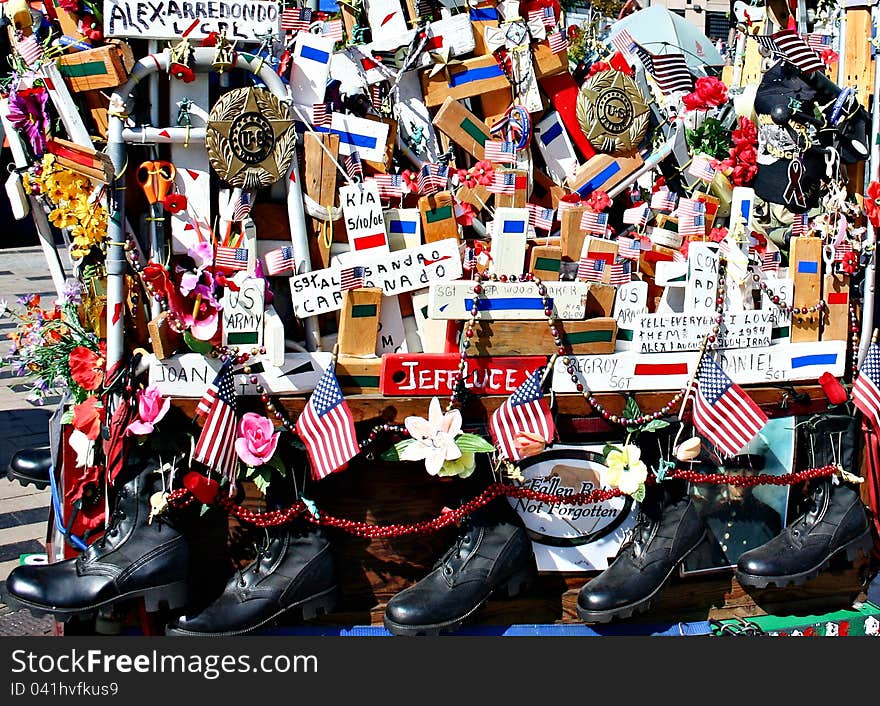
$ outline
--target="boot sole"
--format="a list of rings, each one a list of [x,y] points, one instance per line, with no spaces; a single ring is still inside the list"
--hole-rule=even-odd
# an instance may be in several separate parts
[[[182,581],[149,588],[141,589],[120,595],[101,602],[80,608],[62,608],[37,604],[20,598],[6,591],[6,601],[9,606],[27,609],[34,617],[39,618],[49,615],[64,622],[74,617],[93,617],[100,610],[128,600],[143,598],[146,612],[158,612],[163,606],[168,610],[183,608],[189,603],[190,589],[186,582]]]
[[[42,490],[49,486],[49,481],[21,475],[10,470],[6,470],[6,478],[11,482],[17,481],[23,487],[27,487],[28,485],[32,485],[39,490]]]
[[[537,576],[537,568],[533,565],[515,573],[495,589],[489,593],[486,598],[464,614],[451,620],[433,624],[419,625],[414,626],[399,624],[389,619],[386,614],[383,620],[385,628],[394,635],[410,637],[421,636],[437,636],[443,633],[454,632],[470,619],[495,593],[503,593],[508,598],[513,598],[529,589]]]
[[[775,576],[763,576],[746,573],[736,569],[736,580],[742,585],[757,588],[765,588],[772,584],[778,588],[790,585],[801,585],[815,578],[824,570],[830,567],[831,559],[845,551],[847,561],[855,561],[858,557],[861,550],[867,557],[873,545],[870,526],[860,535],[846,544],[840,547],[829,555],[818,565],[806,571],[795,574]]]
[[[605,624],[615,619],[626,619],[649,610],[655,602],[660,599],[667,584],[675,571],[681,564],[708,536],[708,532],[704,532],[697,542],[675,562],[657,588],[650,594],[639,601],[617,608],[605,611],[591,611],[584,609],[578,604],[577,613],[581,621],[588,624],[592,623]]]
[[[295,610],[299,611],[299,618],[304,621],[315,619],[334,610],[339,600],[340,593],[338,585],[283,608],[259,623],[239,630],[218,632],[202,632],[173,627],[167,627],[165,632],[166,636],[187,637],[229,637],[247,634],[255,631],[275,621],[285,614]]]

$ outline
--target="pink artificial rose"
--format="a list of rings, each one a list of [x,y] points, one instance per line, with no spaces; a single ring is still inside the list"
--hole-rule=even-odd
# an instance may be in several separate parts
[[[276,450],[279,438],[279,433],[275,431],[273,423],[267,418],[255,413],[245,413],[239,423],[238,434],[235,444],[235,449],[240,459],[250,466],[257,467],[269,462]]]
[[[546,445],[546,441],[543,436],[530,432],[519,432],[514,439],[514,446],[520,458],[525,458],[534,456],[544,451]]]
[[[126,435],[146,435],[152,433],[156,424],[164,418],[170,407],[170,399],[163,397],[156,385],[150,385],[145,389],[138,391],[138,419],[129,424],[126,430]]]

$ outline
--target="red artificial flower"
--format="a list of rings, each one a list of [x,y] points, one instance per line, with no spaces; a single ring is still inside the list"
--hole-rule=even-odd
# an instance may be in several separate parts
[[[166,196],[162,203],[165,210],[173,214],[178,213],[186,208],[188,203],[187,198],[184,194],[174,193]]]
[[[97,397],[90,397],[83,402],[74,406],[73,411],[73,424],[74,428],[82,432],[91,440],[97,440],[100,434],[101,426],[105,419],[106,411]]]
[[[586,201],[587,206],[593,211],[597,213],[601,213],[611,206],[612,201],[606,192],[600,189],[597,189],[590,194]]]
[[[92,391],[100,387],[103,381],[105,362],[105,350],[102,343],[102,356],[83,346],[78,346],[71,350],[68,357],[68,363],[71,376],[76,383],[85,390]]]
[[[486,160],[481,160],[475,164],[472,170],[473,177],[479,185],[487,186],[492,183],[494,176],[494,167],[493,163]]]
[[[758,253],[762,253],[766,251],[767,243],[767,238],[762,234],[756,231],[751,231],[751,238],[754,242],[754,248]]]
[[[406,169],[401,174],[403,182],[412,193],[419,193],[418,186],[418,174],[408,169]]]
[[[748,118],[740,116],[738,120],[738,128],[731,133],[731,138],[734,145],[739,146],[743,144],[757,144],[757,126]]]
[[[103,32],[102,23],[97,20],[92,14],[85,14],[79,21],[78,28],[80,33],[86,38],[92,41],[102,41],[104,37]]]
[[[727,101],[728,93],[727,87],[722,81],[715,77],[699,77],[695,83],[695,91],[707,107],[715,107],[719,106]]]
[[[569,40],[573,40],[578,38],[581,34],[581,30],[579,26],[575,25],[570,25],[567,29],[567,35]]]
[[[757,168],[756,164],[742,163],[738,163],[733,169],[731,176],[731,180],[735,186],[747,186],[751,184],[757,173]]]
[[[858,257],[855,252],[850,251],[844,254],[841,266],[844,272],[849,275],[855,274],[859,265]]]
[[[204,47],[214,47],[216,46],[219,35],[216,31],[210,31],[201,41],[201,45]]]
[[[682,97],[682,101],[686,110],[694,110],[703,109],[705,106],[698,94],[694,93],[689,93]]]
[[[154,292],[162,297],[167,297],[169,292],[173,289],[168,272],[163,265],[154,262],[150,262],[141,270],[141,275],[144,282],[152,286]]]
[[[654,182],[651,188],[651,192],[655,193],[659,191],[666,186],[665,181],[665,177],[659,176]]]
[[[467,188],[474,188],[476,182],[472,174],[468,170],[462,169],[457,169],[456,174],[460,183]]]
[[[207,505],[214,502],[219,492],[219,482],[207,478],[199,473],[191,471],[185,474],[183,478],[183,484],[195,497],[200,502]]]
[[[171,76],[186,83],[189,83],[195,81],[195,75],[192,69],[186,65],[176,62],[170,64],[169,68],[169,72]]]
[[[837,52],[830,48],[827,47],[822,50],[821,55],[821,60],[827,67],[834,63],[838,62],[839,56]]]
[[[829,372],[825,372],[818,379],[829,401],[833,405],[842,404],[848,400],[848,396],[846,391],[838,379]]]
[[[864,204],[865,212],[868,219],[875,229],[880,228],[880,182],[872,181],[869,184],[865,193]]]
[[[729,230],[725,227],[714,227],[710,231],[709,236],[710,242],[720,243],[726,236]]]
[[[613,68],[606,62],[602,61],[597,61],[591,65],[588,71],[587,76],[588,78],[593,76],[598,73],[610,70]]]
[[[476,211],[470,203],[462,202],[456,204],[455,208],[456,214],[455,218],[457,223],[464,226],[471,226],[476,216]]]
[[[581,200],[579,194],[575,193],[571,193],[563,195],[558,200],[568,203],[579,204]]]

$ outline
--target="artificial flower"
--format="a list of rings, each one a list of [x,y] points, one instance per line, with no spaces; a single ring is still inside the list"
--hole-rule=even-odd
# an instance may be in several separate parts
[[[456,476],[462,478],[468,478],[474,471],[476,467],[476,458],[474,453],[468,452],[463,452],[460,458],[446,461],[441,468],[438,474],[439,477],[451,477]]]
[[[727,100],[728,90],[726,84],[718,78],[710,76],[697,78],[695,84],[695,90],[707,107],[716,107],[724,104]]]
[[[71,377],[79,386],[88,391],[96,390],[101,386],[104,377],[105,357],[105,344],[102,343],[100,354],[83,346],[78,346],[72,349],[68,356],[68,364]]]
[[[636,493],[641,485],[646,481],[648,472],[647,467],[640,457],[641,453],[638,445],[628,444],[622,447],[611,450],[606,458],[607,468],[600,468],[599,472],[602,484],[609,487],[616,488],[628,495]]]
[[[70,434],[68,440],[68,446],[73,450],[75,455],[77,468],[87,468],[93,464],[94,458],[95,442],[78,429],[73,429]]]
[[[74,406],[72,423],[74,427],[83,433],[91,440],[97,440],[100,434],[101,426],[105,418],[106,411],[100,401],[97,397],[92,396],[88,398],[83,402]]]
[[[164,209],[170,213],[175,214],[187,208],[187,198],[184,194],[174,193],[166,196],[162,203]]]
[[[221,304],[215,297],[212,286],[204,284],[198,284],[182,297],[174,296],[169,296],[169,306],[197,340],[208,341],[212,339],[217,331],[219,323],[219,312],[222,308]]]
[[[586,201],[587,206],[593,211],[597,213],[601,213],[611,206],[612,201],[606,192],[600,189],[597,189],[590,194]]]
[[[484,160],[479,160],[474,166],[471,171],[472,174],[475,180],[478,185],[488,186],[492,183],[494,176],[494,166],[491,162]]]
[[[880,229],[880,182],[874,181],[869,183],[865,193],[864,206],[866,215],[869,221],[875,229]]]
[[[841,267],[846,274],[851,275],[855,274],[858,268],[859,260],[855,252],[850,251],[850,252],[845,253],[841,262]]]
[[[601,61],[597,61],[591,65],[587,73],[587,78],[591,77],[598,73],[611,70],[612,68],[607,62]]]
[[[740,116],[738,119],[738,128],[731,133],[732,142],[736,145],[747,143],[750,144],[756,144],[757,140],[757,126],[748,117]]]
[[[185,83],[189,83],[195,80],[195,72],[188,66],[178,62],[172,62],[168,69],[171,76]]]
[[[193,260],[197,270],[201,270],[212,265],[214,257],[214,249],[210,242],[203,242],[187,248],[187,253]]]
[[[514,438],[514,446],[520,458],[525,458],[536,455],[544,451],[547,440],[541,435],[530,432],[523,431],[518,433]]]
[[[462,457],[462,452],[455,442],[455,437],[461,433],[462,420],[460,411],[456,409],[446,413],[442,412],[439,400],[435,396],[429,406],[429,414],[427,419],[411,415],[405,419],[404,424],[412,439],[400,455],[402,461],[424,461],[429,475],[438,475],[441,469],[447,461],[454,461]]]
[[[694,110],[703,109],[705,106],[699,95],[694,92],[687,94],[682,97],[682,103],[687,110]]]
[[[257,467],[269,462],[275,453],[280,435],[275,429],[273,424],[267,417],[254,413],[245,413],[239,423],[238,430],[238,437],[235,442],[235,450],[240,459],[249,466]]]
[[[829,47],[827,47],[822,49],[820,58],[825,65],[830,67],[831,64],[838,62],[839,58],[838,53]]]
[[[90,14],[85,14],[80,18],[78,27],[81,34],[86,38],[92,41],[102,41],[104,37],[102,23],[96,19],[94,15]]]
[[[126,435],[146,435],[153,432],[156,424],[164,418],[170,407],[170,400],[162,395],[159,389],[155,385],[151,385],[137,393],[138,401],[138,419],[130,423],[126,429]]]
[[[217,497],[220,487],[217,481],[210,479],[195,471],[190,471],[184,475],[182,482],[185,488],[201,503],[207,505],[213,503]]]
[[[76,13],[80,11],[80,0],[58,0],[58,5],[63,9],[69,12]]]
[[[458,224],[465,226],[470,226],[475,219],[476,211],[471,204],[464,202],[456,202],[455,207],[455,217]]]
[[[46,149],[46,138],[45,134],[47,126],[46,105],[48,97],[47,91],[41,87],[18,89],[10,93],[8,111],[7,116],[12,126],[23,132],[34,153],[38,157],[42,156]]]
[[[728,229],[725,227],[713,227],[710,231],[709,235],[709,239],[711,242],[720,243],[726,237],[728,233]]]

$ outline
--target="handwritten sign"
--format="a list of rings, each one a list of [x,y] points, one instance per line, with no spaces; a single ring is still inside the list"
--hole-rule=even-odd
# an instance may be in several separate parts
[[[633,281],[619,286],[615,298],[613,314],[618,324],[617,338],[615,344],[616,351],[629,350],[634,347],[634,327],[640,315],[648,312],[647,305],[647,297],[648,283],[643,281]]]
[[[791,311],[781,308],[772,302],[771,297],[761,290],[761,309],[765,311],[776,311],[777,320],[772,330],[771,339],[771,344],[786,343],[791,341]],[[772,279],[768,282],[775,295],[779,297],[780,304],[790,305],[793,300],[794,282],[790,279]]]
[[[543,301],[534,284],[515,282],[482,282],[483,292],[476,300],[481,320],[540,320],[546,318]],[[429,310],[431,319],[469,319],[474,300],[474,282],[462,281],[431,285],[429,296]],[[585,318],[586,300],[591,284],[582,282],[544,282],[554,315],[561,320],[579,320]]]
[[[339,189],[340,201],[349,243],[353,251],[358,252],[377,249],[385,252],[389,250],[385,224],[377,184],[372,181],[358,184],[352,184]]]
[[[265,281],[260,278],[251,277],[244,279],[237,291],[227,287],[223,297],[222,322],[222,338],[224,345],[261,345],[263,337],[264,295]]]
[[[206,38],[211,32],[225,32],[229,40],[243,42],[258,42],[258,36],[268,33],[278,34],[280,27],[279,4],[273,0],[212,0],[208,2],[194,2],[182,0],[108,0],[103,3],[104,35],[110,37],[129,37],[143,39],[178,40],[185,34],[190,40]]]
[[[391,354],[383,356],[380,387],[382,394],[388,396],[423,396],[450,395],[457,379],[460,360],[458,353],[442,354]],[[547,360],[545,356],[519,356],[515,357],[480,357],[468,358],[464,378],[465,386],[475,394],[486,395],[511,394],[537,369],[546,364]]]
[[[281,366],[273,366],[268,356],[258,356],[249,363],[252,375],[257,377],[257,384],[250,383],[250,377],[244,373],[243,367],[237,366],[233,368],[236,395],[257,395],[256,384],[262,385],[271,394],[286,394],[307,393],[314,389],[325,369],[332,364],[332,353],[322,353],[289,353],[285,355]],[[149,384],[157,386],[162,395],[187,398],[200,398],[214,379],[221,365],[221,361],[196,353],[186,353],[173,356],[161,361],[152,361],[149,370]]]
[[[704,337],[712,328],[716,316],[708,314],[643,314],[638,319],[635,329],[635,349],[642,353],[657,353],[679,351],[699,350]],[[767,346],[771,345],[771,330],[777,325],[778,315],[772,311],[759,310],[726,314],[717,342],[721,348],[737,348]]]
[[[424,288],[435,282],[457,279],[462,276],[462,266],[456,241],[450,239],[438,241],[415,248],[392,252],[367,252],[359,254],[356,259],[356,264],[364,268],[364,287],[382,288],[386,295],[395,295]],[[302,318],[339,310],[342,306],[341,274],[342,268],[337,266],[302,274],[290,278],[294,312],[297,317]]]
[[[718,279],[718,246],[713,243],[692,242],[688,252],[689,275],[685,289],[684,312],[713,312],[715,308],[715,302]]]
[[[826,371],[838,377],[843,375],[846,362],[846,344],[842,341],[792,343],[763,347],[725,350],[720,352],[718,359],[722,367],[735,383],[740,385],[770,383],[781,381],[815,380]],[[635,350],[607,355],[569,356],[581,382],[594,392],[653,390],[673,390],[682,388],[696,368],[700,352],[691,352],[639,354]],[[552,385],[555,392],[576,392],[576,385],[560,357],[554,367]]]

